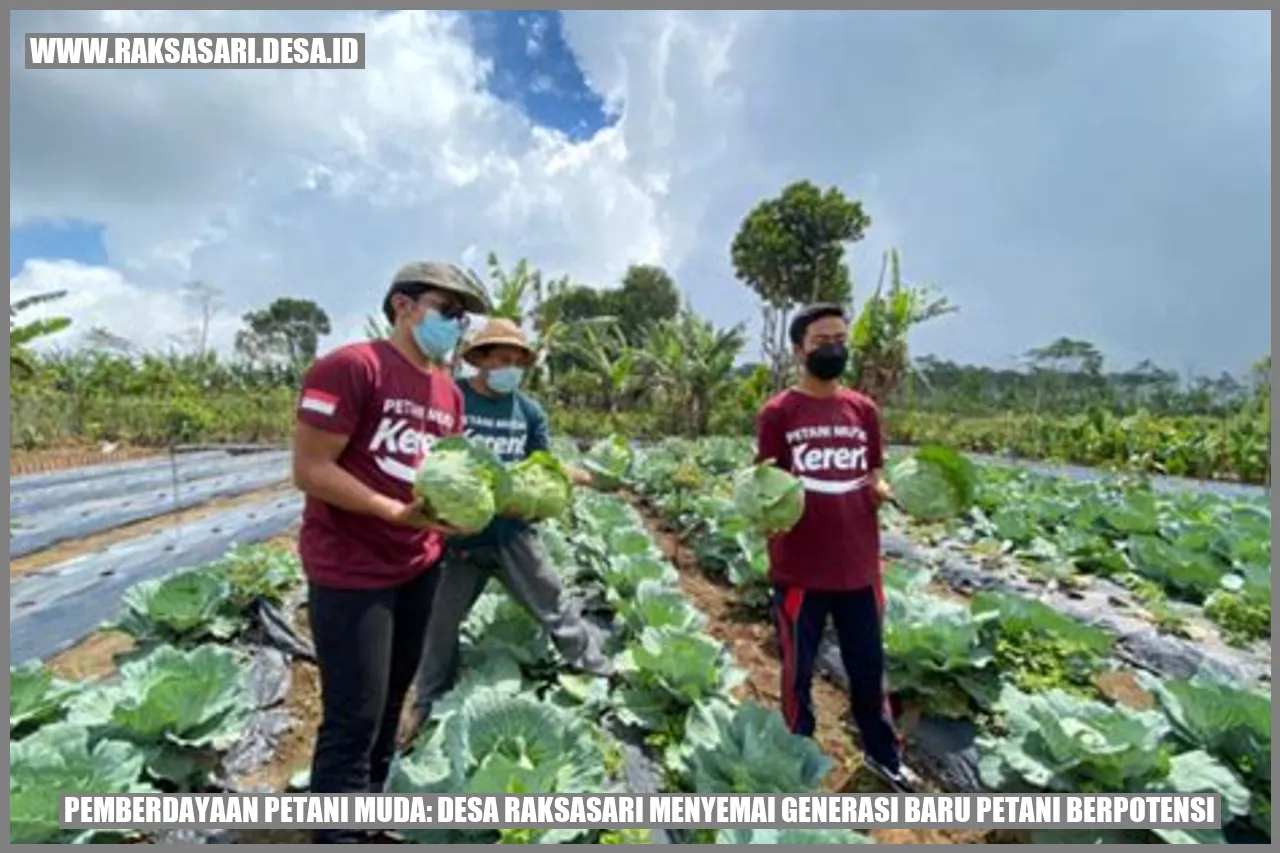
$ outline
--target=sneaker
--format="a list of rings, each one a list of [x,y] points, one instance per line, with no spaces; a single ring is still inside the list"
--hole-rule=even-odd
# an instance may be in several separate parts
[[[895,772],[869,756],[864,758],[864,764],[869,770],[892,788],[898,793],[911,794],[917,793],[920,787],[920,779],[907,765],[901,764]]]

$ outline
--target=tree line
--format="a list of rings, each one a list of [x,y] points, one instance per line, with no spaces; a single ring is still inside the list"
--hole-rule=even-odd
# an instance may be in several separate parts
[[[760,306],[761,351],[747,354],[745,325],[720,327],[692,309],[670,272],[657,265],[632,265],[614,286],[600,287],[545,274],[524,258],[508,265],[491,252],[483,275],[498,315],[520,322],[538,341],[544,354],[529,382],[558,415],[565,430],[582,434],[617,428],[633,433],[698,435],[747,432],[757,405],[791,379],[792,362],[786,330],[792,312],[808,301],[844,303],[853,319],[848,380],[890,410],[977,417],[1014,413],[1065,417],[1098,408],[1119,416],[1140,412],[1174,416],[1225,416],[1269,406],[1269,354],[1247,376],[1182,379],[1148,361],[1127,370],[1106,370],[1104,355],[1090,342],[1061,337],[1027,353],[1019,369],[957,364],[934,356],[915,357],[908,344],[915,327],[961,310],[934,286],[905,280],[898,251],[885,252],[874,287],[864,294],[855,292],[846,255],[873,224],[862,205],[838,189],[800,180],[748,210],[730,247],[732,269]],[[110,432],[102,408],[152,404],[162,422],[147,430],[199,432],[214,428],[271,431],[270,423],[287,422],[292,390],[332,329],[325,308],[310,300],[284,296],[242,315],[231,356],[222,358],[210,346],[210,330],[226,304],[217,288],[198,282],[182,287],[196,321],[163,351],[144,351],[117,330],[90,328],[81,347],[34,354],[30,345],[73,324],[69,316],[22,322],[24,311],[62,296],[54,292],[11,304],[11,395],[33,407],[72,400],[80,427]],[[209,401],[241,395],[261,410],[249,427],[226,426],[245,408]],[[13,440],[40,443],[40,429],[15,430]],[[371,336],[386,334],[382,318],[370,315],[366,331]]]

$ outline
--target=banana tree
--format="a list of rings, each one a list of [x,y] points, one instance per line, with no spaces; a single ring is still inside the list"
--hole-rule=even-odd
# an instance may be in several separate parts
[[[505,271],[496,253],[490,252],[487,259],[487,266],[494,306],[490,316],[508,319],[522,326],[525,321],[529,298],[533,297],[535,310],[543,290],[541,272],[532,266],[527,259],[521,259],[509,274]]]
[[[552,366],[550,356],[557,351],[560,341],[567,332],[565,325],[547,314],[544,308],[547,301],[570,286],[570,279],[566,276],[549,281],[545,280],[540,270],[531,265],[527,259],[521,259],[510,272],[506,271],[495,252],[490,252],[486,262],[490,291],[493,295],[494,306],[490,316],[509,319],[530,331],[537,345],[538,357],[528,379],[528,388],[536,394],[550,387]]]
[[[564,360],[552,358],[558,355],[570,355],[577,348],[579,353],[585,341],[589,341],[592,335],[614,339],[621,335],[621,330],[616,328],[620,318],[611,314],[567,320],[559,316],[552,306],[556,305],[558,298],[576,286],[567,275],[546,282],[539,276],[534,279],[532,307],[530,313],[532,330],[540,354],[530,377],[529,388],[536,393],[543,392],[552,386],[554,365]],[[587,343],[588,349],[594,345]]]
[[[391,333],[391,327],[384,318],[373,314],[366,315],[364,330],[364,334],[371,340],[375,340],[389,338]]]
[[[557,345],[558,351],[573,358],[587,375],[594,377],[598,397],[604,410],[611,414],[616,412],[619,401],[635,391],[640,383],[638,351],[628,345],[616,323],[597,323],[577,323],[560,333]]]
[[[26,349],[27,345],[38,338],[50,336],[68,328],[72,322],[70,318],[63,316],[48,317],[34,320],[23,324],[16,324],[15,319],[19,313],[32,307],[62,299],[68,294],[66,290],[36,294],[11,303],[10,312],[10,348],[11,378],[16,375],[27,377],[35,375],[36,367],[34,358]]]
[[[905,284],[901,277],[898,250],[889,250],[885,256],[876,290],[865,302],[850,331],[851,368],[851,383],[882,406],[899,386],[904,375],[913,370],[908,345],[909,334],[914,327],[958,310],[945,296],[937,295],[930,286]],[[889,288],[885,289],[885,273],[889,274]]]
[[[707,435],[714,406],[735,386],[734,362],[745,344],[744,327],[740,324],[728,329],[719,329],[686,306],[675,317],[658,323],[652,328],[642,355],[643,361],[652,371],[657,389],[664,398],[675,422],[686,432],[696,435]]]

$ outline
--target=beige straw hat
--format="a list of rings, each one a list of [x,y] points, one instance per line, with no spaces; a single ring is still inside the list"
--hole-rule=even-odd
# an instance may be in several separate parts
[[[505,318],[492,318],[467,340],[460,353],[460,357],[470,363],[474,364],[472,356],[481,348],[491,346],[507,346],[517,348],[525,353],[527,361],[532,362],[536,356],[536,352],[530,345],[525,334],[515,322]]]

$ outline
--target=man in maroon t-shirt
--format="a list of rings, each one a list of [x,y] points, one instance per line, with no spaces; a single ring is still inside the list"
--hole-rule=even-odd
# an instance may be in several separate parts
[[[309,582],[309,618],[320,671],[323,715],[314,750],[309,790],[315,793],[381,793],[388,778],[402,705],[419,663],[438,573],[433,570],[442,553],[444,536],[463,532],[431,524],[411,489],[416,468],[438,438],[462,433],[463,399],[450,373],[441,367],[460,339],[467,313],[485,313],[489,304],[483,286],[456,266],[436,263],[412,263],[397,272],[382,307],[393,328],[390,338],[344,346],[316,361],[304,379],[298,403],[293,449],[293,479],[305,497],[299,553]],[[315,843],[360,843],[368,833],[329,829],[315,832]]]
[[[805,512],[795,527],[769,541],[770,578],[774,586],[772,611],[782,655],[782,710],[790,729],[810,737],[816,727],[810,695],[814,665],[828,619],[834,622],[843,664],[849,679],[853,715],[863,742],[867,765],[902,793],[912,791],[914,775],[905,767],[886,698],[881,623],[879,504],[891,497],[882,476],[883,448],[877,407],[872,400],[839,384],[848,362],[848,325],[840,305],[822,304],[805,307],[795,317],[788,332],[802,370],[799,383],[766,401],[757,421],[757,462],[769,462],[799,477],[805,488]]]

